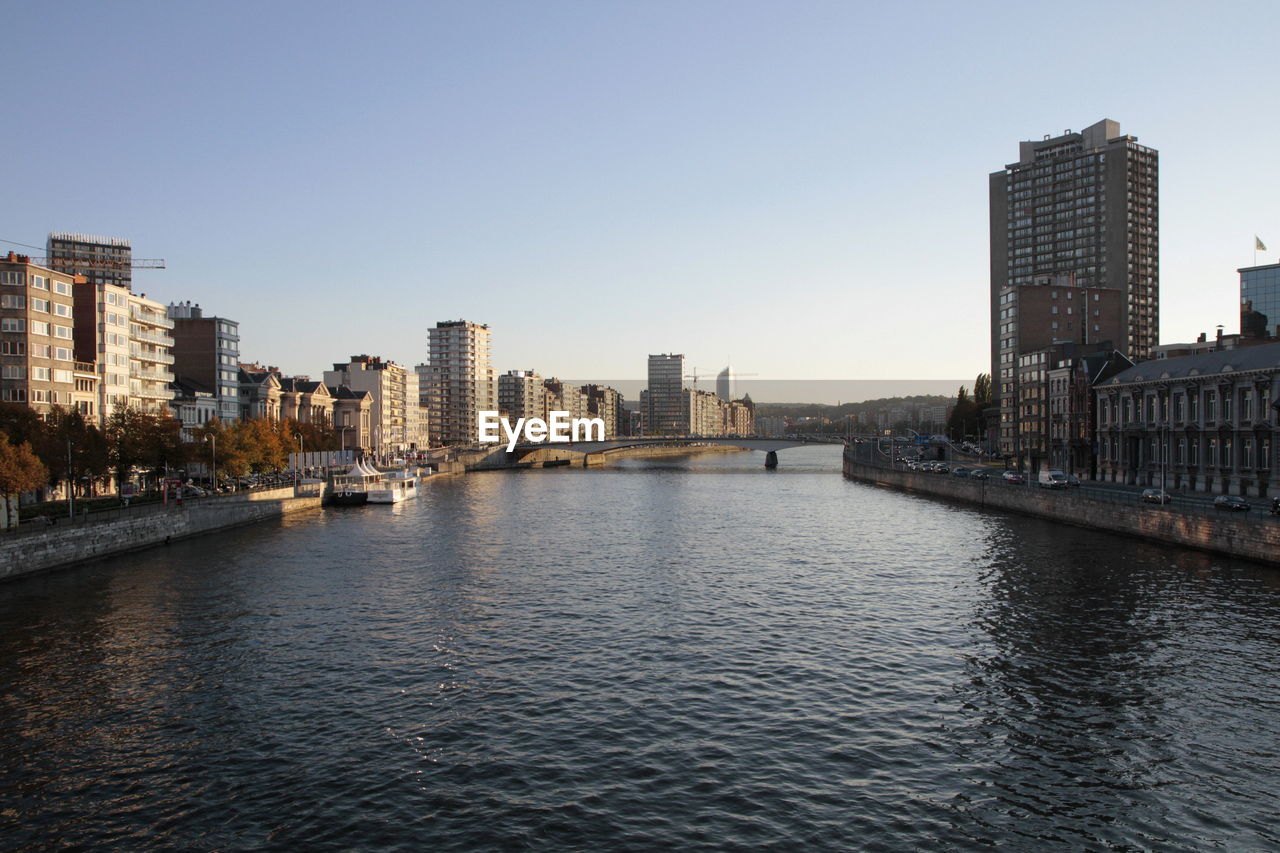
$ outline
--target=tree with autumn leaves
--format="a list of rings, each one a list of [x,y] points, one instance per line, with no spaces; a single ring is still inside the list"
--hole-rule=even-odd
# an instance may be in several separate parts
[[[55,407],[42,418],[28,406],[0,403],[0,432],[14,452],[23,445],[40,466],[41,479],[21,489],[22,493],[73,482],[77,496],[95,496],[98,488],[111,482],[126,483],[141,475],[144,486],[164,475],[182,472],[191,461],[211,465],[216,441],[218,471],[233,476],[279,471],[288,465],[288,453],[298,450],[298,434],[306,451],[338,450],[340,436],[326,424],[303,423],[290,419],[281,422],[260,419],[226,424],[215,419],[195,430],[195,441],[183,442],[181,425],[176,419],[158,416],[128,407],[115,410],[101,430],[76,411]]]
[[[326,424],[320,425],[288,419],[277,421],[262,419],[224,423],[215,418],[195,431],[196,440],[192,457],[207,465],[213,464],[213,450],[216,445],[216,464],[220,473],[237,477],[278,471],[288,466],[288,455],[299,450],[297,435],[302,435],[302,447],[308,452],[339,449],[339,435]]]
[[[47,480],[48,473],[27,442],[16,445],[12,444],[4,434],[0,432],[0,522],[0,528],[17,527],[18,521],[19,495],[37,489]]]

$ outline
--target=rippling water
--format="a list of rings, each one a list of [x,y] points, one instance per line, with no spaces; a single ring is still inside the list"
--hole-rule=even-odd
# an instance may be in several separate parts
[[[432,481],[414,503],[322,511],[0,586],[0,834],[4,847],[397,848],[409,850],[798,849],[1251,849],[1279,847],[1274,787],[1280,765],[1280,573],[1265,568],[882,490],[841,479],[836,448],[784,451],[778,471],[763,471],[760,454],[706,455],[592,470],[501,472]]]

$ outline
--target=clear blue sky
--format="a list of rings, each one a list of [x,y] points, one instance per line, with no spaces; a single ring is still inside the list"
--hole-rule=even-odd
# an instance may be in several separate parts
[[[1280,3],[1124,3],[1053,4],[782,2],[47,3],[4,2],[5,120],[0,238],[41,245],[49,229],[130,237],[136,256],[167,258],[168,270],[137,273],[134,287],[163,302],[189,299],[242,322],[242,356],[317,377],[328,364],[365,351],[411,365],[426,359],[428,326],[459,317],[492,325],[496,369],[527,368],[568,377],[641,377],[648,352],[682,351],[706,373],[725,364],[773,378],[969,378],[988,368],[987,174],[1016,159],[1018,142],[1109,118],[1161,153],[1162,340],[1238,327],[1238,267],[1251,263],[1255,231],[1280,258],[1276,34]]]

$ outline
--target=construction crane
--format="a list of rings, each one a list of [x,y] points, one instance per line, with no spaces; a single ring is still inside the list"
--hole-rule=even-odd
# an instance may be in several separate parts
[[[73,262],[75,266],[97,270],[152,269],[167,269],[166,261],[162,259],[148,259],[132,258],[128,260],[115,257],[95,257],[81,253],[74,257],[31,257],[30,261],[37,265],[52,268],[52,264]],[[30,249],[40,248],[31,245],[14,241],[0,239],[0,243],[4,243]]]
[[[757,376],[760,374],[754,373],[738,373],[728,366],[717,375],[717,380],[725,375],[727,371],[729,382],[731,388],[733,380],[739,377],[750,376]],[[698,382],[700,377],[699,368],[695,366],[692,374],[685,375],[681,378],[688,379],[693,379],[693,389],[698,391]]]
[[[139,259],[74,257],[44,258],[37,257],[31,259],[33,264],[52,268],[53,263],[71,264],[77,267],[98,270],[150,269],[167,269],[165,259]]]

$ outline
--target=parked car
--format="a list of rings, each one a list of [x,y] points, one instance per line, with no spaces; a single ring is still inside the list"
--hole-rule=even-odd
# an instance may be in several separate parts
[[[1220,495],[1213,500],[1214,509],[1234,511],[1247,511],[1251,508],[1249,503],[1245,501],[1242,497],[1233,495]]]
[[[1165,504],[1171,502],[1172,499],[1170,495],[1162,489],[1157,489],[1150,488],[1142,490],[1141,499],[1142,502],[1150,503]]]
[[[1070,487],[1080,487],[1081,483],[1080,478],[1073,474],[1067,474],[1067,485]]]
[[[956,467],[951,471],[951,475],[955,477],[969,477],[970,469],[963,467]]]
[[[1025,477],[1020,472],[1014,471],[1005,471],[1002,476],[1003,480],[1011,484],[1025,484]]]
[[[989,474],[986,470],[978,468],[970,470],[969,477],[973,479],[984,480],[989,479]]]

